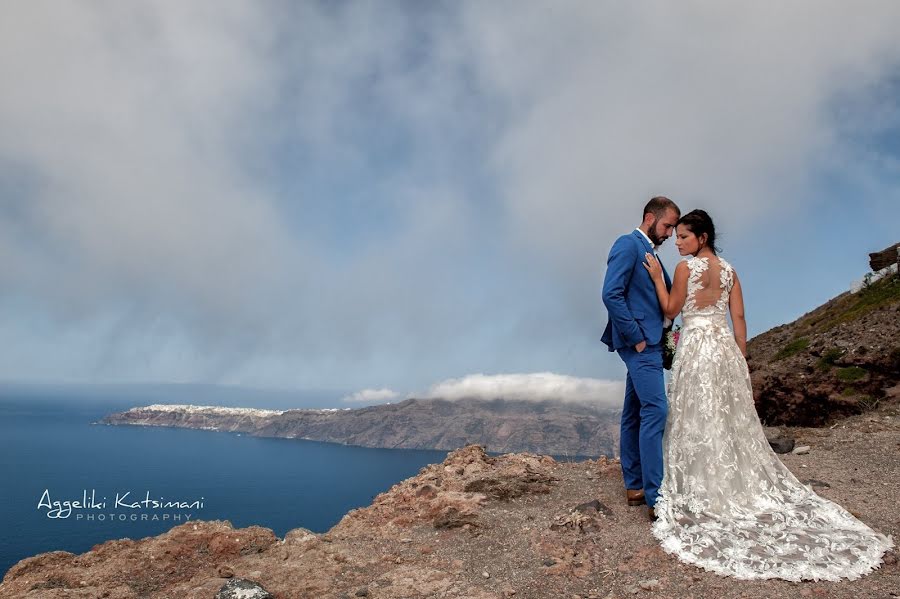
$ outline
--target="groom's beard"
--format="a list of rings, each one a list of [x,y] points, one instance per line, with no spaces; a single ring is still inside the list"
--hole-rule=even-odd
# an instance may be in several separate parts
[[[656,232],[656,227],[658,222],[657,218],[652,224],[649,230],[648,236],[655,246],[658,247],[665,241],[665,238],[661,239]]]

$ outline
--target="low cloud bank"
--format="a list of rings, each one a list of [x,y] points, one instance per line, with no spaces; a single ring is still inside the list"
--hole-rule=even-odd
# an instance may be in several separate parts
[[[365,389],[354,393],[341,399],[343,402],[362,403],[382,403],[391,401],[395,399],[399,398],[399,393],[386,388],[381,389]]]
[[[539,401],[544,400],[572,401],[612,407],[620,407],[624,393],[624,382],[589,378],[581,378],[551,373],[534,373],[530,374],[510,374],[494,375],[474,374],[458,379],[449,379],[434,385],[419,398],[452,400],[466,398],[490,400],[500,398],[507,399]]]

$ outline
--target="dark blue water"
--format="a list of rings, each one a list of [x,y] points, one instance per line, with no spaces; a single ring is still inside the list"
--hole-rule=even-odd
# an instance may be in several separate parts
[[[129,408],[134,403],[94,402],[84,399],[36,397],[19,398],[0,395],[0,577],[21,558],[56,549],[80,553],[105,540],[154,536],[189,520],[227,519],[236,527],[259,525],[273,529],[278,537],[297,526],[324,533],[352,508],[369,505],[374,497],[402,479],[415,475],[423,466],[443,460],[447,452],[433,451],[369,449],[306,441],[257,438],[245,435],[178,429],[103,426],[90,424],[108,413]],[[50,501],[81,501],[86,490],[89,498],[93,489],[96,504],[106,501],[106,508],[74,508],[67,517],[49,518],[52,509],[38,506],[46,490]],[[194,504],[186,509],[143,506],[136,508],[114,507],[116,495],[130,492],[124,503],[146,498]]]

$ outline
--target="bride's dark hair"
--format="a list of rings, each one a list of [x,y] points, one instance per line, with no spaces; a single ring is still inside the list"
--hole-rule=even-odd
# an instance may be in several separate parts
[[[678,221],[677,225],[684,225],[699,238],[703,234],[707,235],[706,245],[717,255],[720,251],[716,244],[716,237],[715,228],[712,220],[708,213],[700,209],[695,209],[681,217]]]

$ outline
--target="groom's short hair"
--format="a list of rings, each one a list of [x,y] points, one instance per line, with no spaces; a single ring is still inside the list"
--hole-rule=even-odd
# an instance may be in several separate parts
[[[656,218],[662,218],[668,209],[674,210],[679,217],[681,215],[679,207],[674,202],[668,198],[663,196],[653,197],[645,206],[642,217],[650,212]]]

